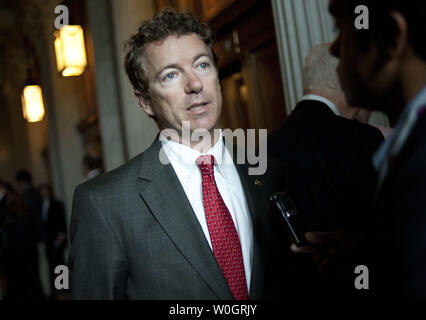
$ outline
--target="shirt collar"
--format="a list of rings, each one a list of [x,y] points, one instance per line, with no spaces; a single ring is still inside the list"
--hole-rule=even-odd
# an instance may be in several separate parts
[[[393,132],[386,141],[385,140],[374,155],[373,158],[373,165],[378,172],[382,166],[386,163],[386,159],[390,156],[396,156],[399,152],[404,144],[415,124],[418,117],[417,113],[420,108],[425,105],[426,101],[426,85],[410,102],[404,110],[400,118],[397,123]]]
[[[217,142],[211,149],[204,153],[202,153],[186,145],[170,140],[166,138],[161,134],[159,135],[159,139],[161,142],[165,152],[167,156],[172,163],[178,163],[184,168],[191,171],[194,167],[198,170],[196,163],[197,157],[208,154],[215,156],[215,166],[220,174],[223,175],[223,168],[225,154],[225,145],[223,141],[222,129],[219,129],[218,132],[219,133]]]
[[[90,171],[87,175],[87,179],[90,179],[100,174],[101,172],[101,170],[99,169],[94,169]]]
[[[318,101],[323,103],[327,105],[333,112],[335,115],[340,116],[340,114],[337,108],[334,103],[331,102],[331,101],[324,97],[318,95],[312,94],[307,94],[309,95],[305,95],[298,101],[311,100]]]
[[[415,112],[417,112],[419,108],[425,106],[426,102],[426,85],[410,102],[407,106],[407,108]]]

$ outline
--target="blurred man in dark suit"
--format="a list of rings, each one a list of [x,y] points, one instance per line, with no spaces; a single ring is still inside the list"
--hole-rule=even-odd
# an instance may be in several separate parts
[[[379,174],[377,204],[378,220],[372,244],[376,245],[379,267],[372,280],[379,284],[379,293],[404,296],[414,298],[426,298],[426,205],[425,200],[426,184],[426,44],[424,37],[426,30],[426,2],[422,0],[391,0],[384,2],[373,1],[333,0],[330,4],[330,11],[333,15],[340,32],[330,51],[339,58],[338,70],[345,95],[350,102],[366,108],[382,107],[389,117],[399,115],[395,130],[374,156],[374,164]],[[370,19],[369,28],[357,30],[354,26],[354,9],[361,4],[367,6]]]
[[[102,173],[102,159],[98,156],[94,154],[91,154],[87,153],[84,157],[82,163],[82,168],[83,174],[86,180],[89,180]]]
[[[350,103],[366,108],[382,108],[391,120],[395,118],[399,119],[392,134],[381,146],[373,157],[373,163],[379,175],[374,219],[365,221],[373,227],[369,238],[370,248],[376,258],[370,271],[371,282],[373,291],[380,295],[403,296],[413,298],[426,298],[426,207],[424,199],[426,192],[426,44],[424,40],[425,28],[426,2],[422,0],[403,1],[399,0],[379,1],[331,0],[329,8],[340,31],[337,38],[331,47],[331,52],[339,58],[338,73],[345,95]],[[314,254],[331,250],[342,246],[343,240],[335,237],[331,240],[327,234],[310,241],[309,251]],[[358,17],[354,13],[359,5],[363,5],[364,19],[366,13],[370,18],[368,28],[357,28],[353,21]],[[322,259],[328,258],[326,253]]]
[[[51,284],[51,288],[54,292],[55,289],[54,284],[55,274],[54,272],[57,265],[64,265],[64,252],[66,245],[66,225],[64,205],[59,201],[53,197],[53,193],[49,184],[42,184],[39,188],[43,199],[42,206],[41,222],[42,224],[42,238],[46,246],[46,254],[49,265],[49,277]]]
[[[4,272],[5,258],[5,221],[8,214],[7,201],[7,196],[8,190],[6,183],[0,179],[0,299],[4,298],[6,291],[6,281]]]
[[[21,196],[26,205],[29,217],[33,221],[34,231],[33,229],[34,242],[40,240],[41,232],[41,222],[40,218],[41,214],[41,205],[42,201],[41,196],[38,190],[33,186],[31,174],[26,170],[21,170],[16,173],[15,178],[16,183],[17,191]]]
[[[329,54],[329,44],[320,44],[312,48],[307,55],[303,70],[303,81],[304,95],[283,125],[268,138],[268,153],[283,160],[288,164],[289,185],[288,192],[303,218],[305,231],[332,231],[343,229],[358,234],[367,233],[365,221],[370,218],[373,201],[373,193],[376,180],[371,161],[374,152],[384,140],[383,136],[377,128],[352,120],[355,109],[348,105],[340,86],[336,68],[338,60]],[[327,292],[333,295],[346,293],[351,294],[354,289],[352,276],[342,280],[340,272],[331,272],[323,279],[318,289],[321,296]],[[364,257],[350,257],[357,262],[350,261],[347,274],[353,275],[352,263],[366,262]]]
[[[28,172],[21,175],[17,175],[18,185],[21,191],[25,189],[24,197],[17,193],[11,185],[6,185],[6,191],[5,207],[6,211],[4,215],[4,246],[5,250],[4,263],[4,268],[6,280],[6,299],[15,300],[39,300],[44,298],[39,276],[39,270],[37,244],[38,226],[35,220],[35,211],[37,207],[31,207],[31,204],[37,204],[38,192],[30,189],[32,188],[30,183],[31,179]],[[22,185],[18,184],[21,178],[26,182]]]

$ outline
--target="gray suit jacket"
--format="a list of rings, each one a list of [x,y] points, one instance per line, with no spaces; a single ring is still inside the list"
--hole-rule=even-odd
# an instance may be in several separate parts
[[[69,263],[71,271],[71,287],[73,299],[234,299],[229,288],[182,187],[171,165],[161,165],[158,155],[162,144],[157,139],[150,148],[121,167],[78,186],[75,190],[70,234],[71,244]],[[242,182],[253,225],[254,238],[252,276],[249,292],[251,299],[277,298],[279,281],[273,276],[278,267],[275,244],[282,244],[274,237],[283,235],[280,224],[275,222],[268,199],[272,192],[284,190],[286,185],[285,169],[280,162],[269,161],[267,173],[262,176],[248,176],[247,165],[236,165]]]

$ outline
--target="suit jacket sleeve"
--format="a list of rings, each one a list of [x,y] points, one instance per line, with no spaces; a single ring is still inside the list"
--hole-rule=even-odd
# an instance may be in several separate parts
[[[70,233],[71,241],[70,257],[69,261],[71,272],[71,287],[73,299],[123,299],[127,298],[126,294],[127,274],[127,264],[123,250],[118,241],[112,229],[106,216],[106,212],[96,200],[94,196],[86,185],[81,185],[76,190],[74,196]]]

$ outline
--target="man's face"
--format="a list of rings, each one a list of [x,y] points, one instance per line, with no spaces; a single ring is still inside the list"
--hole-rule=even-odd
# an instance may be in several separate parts
[[[19,194],[23,194],[25,191],[27,187],[27,184],[24,182],[20,181],[16,181],[16,186],[15,184],[16,189]]]
[[[395,74],[393,66],[383,59],[383,53],[379,52],[378,46],[371,39],[366,48],[360,44],[360,37],[363,37],[362,30],[356,30],[354,24],[356,14],[354,14],[353,19],[344,19],[338,15],[334,18],[340,33],[330,47],[330,53],[340,59],[337,69],[342,88],[349,104],[371,109],[383,109],[388,103],[386,98],[391,89],[395,80]],[[330,0],[331,7],[336,2],[342,0]]]
[[[139,96],[139,101],[144,111],[155,117],[160,129],[172,128],[181,133],[183,121],[190,121],[190,130],[201,129],[212,131],[220,115],[222,104],[222,99],[217,71],[208,47],[204,43],[195,33],[178,37],[170,36],[161,42],[149,44],[145,49],[145,54],[142,63],[148,75],[150,96],[147,100]]]
[[[48,188],[44,187],[43,186],[40,190],[40,192],[42,199],[43,199],[47,200],[51,198],[50,190]]]

